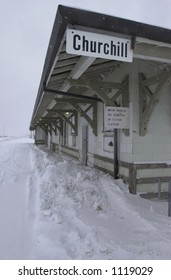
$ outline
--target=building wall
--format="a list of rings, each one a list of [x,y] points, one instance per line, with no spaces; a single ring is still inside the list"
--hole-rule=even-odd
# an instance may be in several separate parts
[[[163,191],[167,190],[168,186],[168,182],[171,176],[169,165],[169,161],[171,160],[171,112],[170,108],[171,104],[171,97],[170,93],[171,89],[170,87],[163,91],[155,108],[149,120],[146,133],[143,137],[139,135],[139,88],[139,73],[144,73],[147,77],[151,77],[156,75],[159,71],[159,69],[156,64],[149,61],[136,60],[131,66],[132,68],[130,72],[130,85],[129,83],[130,91],[130,105],[132,112],[132,165],[132,169],[131,173],[137,178],[132,178],[132,182],[136,185],[136,190],[140,192],[152,191],[155,192],[158,190],[158,181],[160,176],[162,179],[162,189]],[[150,88],[154,91],[154,85]],[[154,164],[151,169],[150,163]],[[124,161],[124,157],[120,158]]]
[[[37,126],[35,130],[35,143],[38,144],[45,144],[47,139],[47,135],[45,131],[40,127]]]
[[[171,109],[170,111],[171,105],[171,88],[168,87],[162,94],[157,105],[151,115],[147,128],[147,132],[145,136],[139,136],[139,97],[137,83],[134,78],[133,88],[134,86],[136,90],[130,91],[132,97],[132,101],[134,110],[133,115],[133,162],[145,162],[143,161],[151,162],[166,161],[171,160],[171,141],[170,143],[171,135]],[[155,75],[156,72],[157,74],[158,68],[152,64],[140,60],[136,62],[134,71],[133,76],[136,76],[136,73],[141,72],[145,73],[149,77]],[[138,80],[138,77],[135,78]]]
[[[171,109],[171,99],[170,88],[164,91],[159,101],[150,118],[145,136],[139,136],[139,73],[142,72],[148,77],[155,75],[158,71],[158,67],[153,63],[135,59],[133,63],[122,63],[120,68],[111,73],[106,81],[121,82],[125,76],[129,74],[129,96],[130,118],[130,129],[129,134],[127,137],[121,129],[118,133],[118,140],[119,144],[118,151],[118,155],[120,164],[119,173],[134,190],[133,193],[137,190],[142,192],[145,191],[156,190],[158,177],[165,177],[163,184],[163,188],[166,188],[167,180],[170,175],[170,169],[164,170],[163,165],[161,169],[160,163],[168,162],[171,161]],[[53,134],[48,136],[48,145],[54,150],[68,155],[81,160],[82,156],[82,128],[84,125],[88,125],[88,165],[93,166],[99,169],[113,174],[114,169],[113,162],[113,147],[108,144],[113,141],[113,132],[104,132],[103,120],[104,104],[99,102],[97,110],[97,115],[98,122],[97,127],[98,133],[96,137],[93,133],[92,129],[85,119],[78,114],[78,136],[74,136],[71,132],[71,129],[68,125],[67,141],[66,145],[60,145],[61,137],[59,131],[57,135]],[[154,168],[148,168],[148,164],[154,163],[159,164]],[[137,164],[147,164],[144,168],[137,169]],[[121,106],[122,106],[121,98],[119,101]],[[39,138],[42,132],[38,132]]]

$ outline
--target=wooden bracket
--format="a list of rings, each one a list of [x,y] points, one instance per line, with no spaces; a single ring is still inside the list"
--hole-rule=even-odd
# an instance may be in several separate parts
[[[52,109],[48,109],[47,111],[51,113],[53,113],[57,114],[70,125],[76,135],[78,135],[78,115],[76,110],[68,110]]]
[[[121,96],[122,96],[122,106],[125,107],[129,107],[129,75],[127,75],[123,80],[121,83],[107,82],[103,81],[99,82],[99,81],[94,84],[91,83],[91,86],[94,91],[96,91],[96,94],[102,99],[105,104],[110,106],[113,105],[113,106],[118,103],[117,99]],[[127,136],[129,136],[129,129],[123,129],[123,133]]]
[[[82,106],[84,105],[78,102],[80,101],[76,101],[76,102],[72,100],[71,102],[71,99],[68,103],[72,105],[80,114],[90,125],[95,136],[97,136],[97,102],[89,101],[91,102],[86,103],[86,105]]]
[[[85,119],[90,125],[93,131],[94,135],[98,136],[97,135],[97,102],[93,100],[89,99],[73,98],[65,98],[61,99],[57,98],[55,99],[59,102],[57,103],[67,103],[71,105],[75,110],[73,111],[76,111],[80,113],[81,117],[85,118]],[[76,114],[75,123],[77,129],[78,126],[78,117]],[[47,110],[50,112],[54,111],[54,112],[58,113],[59,110],[55,110],[51,109],[53,110]],[[65,112],[68,112],[66,109]],[[78,133],[77,130],[76,132]]]
[[[50,132],[48,133],[52,134],[52,129],[50,125],[46,123],[42,123],[38,125],[47,133]]]
[[[69,80],[72,86],[77,87],[83,87],[88,88],[100,98],[106,105],[111,106],[116,104],[119,97],[122,95],[122,106],[129,107],[129,76],[127,75],[123,80],[121,83],[104,81],[104,80],[91,79],[81,78],[76,81],[74,80]],[[86,119],[93,129],[94,130],[96,136],[97,127],[96,120],[97,116],[94,116],[92,121],[89,118],[78,104],[78,102],[73,102],[71,100],[70,104],[72,103],[72,106],[78,110],[82,116]],[[123,130],[124,134],[128,136],[129,135],[129,131],[130,130],[127,129]],[[92,112],[96,112],[97,108],[95,107]]]
[[[148,123],[154,109],[159,101],[161,95],[171,82],[171,71],[163,71],[163,72],[155,76],[148,78],[142,73],[139,74],[139,81],[140,85],[139,96],[139,104],[140,118],[139,129],[140,127],[139,134],[140,136],[144,136],[146,134],[147,128]]]
[[[40,123],[36,126],[41,128],[46,132],[44,133],[48,133],[48,129],[47,126],[46,126],[43,124]]]
[[[57,134],[57,128],[62,134],[62,126],[61,117],[59,116],[57,117],[46,117],[41,120],[41,123],[48,124],[54,132],[56,136]]]
[[[60,99],[56,99],[58,102],[67,103],[71,105],[76,111],[80,113],[81,117],[85,118],[85,119],[90,125],[95,136],[97,136],[97,102],[93,100],[88,99],[74,98],[65,98],[65,99],[58,100]],[[78,122],[77,118],[76,121],[77,122]]]
[[[52,135],[52,129],[53,131],[51,124],[47,124],[46,122],[45,126],[47,130],[48,133],[49,131],[50,135]]]
[[[63,125],[62,118],[61,117],[57,117],[55,123],[56,130],[58,129],[60,132],[62,136],[63,134]],[[57,135],[57,131],[56,132]]]
[[[122,82],[122,106],[125,107],[129,107],[129,75],[127,75]],[[129,136],[129,129],[124,129],[122,130],[125,135],[128,136]]]
[[[56,119],[52,118],[42,118],[40,122],[39,121],[39,126],[43,128],[47,134],[48,131],[52,136],[52,132],[53,130],[55,134],[57,133],[56,129],[57,131],[56,122],[55,123]]]
[[[89,88],[94,93],[107,105],[113,105],[117,102],[116,101],[120,95],[124,94],[123,101],[124,104],[121,105],[125,106],[129,106],[129,96],[129,92],[128,87],[129,81],[128,74],[121,83],[104,81],[105,80],[98,80],[94,78],[92,79],[90,78],[89,80],[85,78],[81,78],[77,80],[69,80],[70,84],[75,87],[82,87]],[[124,103],[128,103],[128,104],[126,104]],[[125,101],[127,101],[128,99],[128,102]]]

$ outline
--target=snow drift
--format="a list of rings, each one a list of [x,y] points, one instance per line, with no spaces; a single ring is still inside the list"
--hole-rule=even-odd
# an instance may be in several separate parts
[[[121,180],[115,180],[110,176],[89,167],[84,167],[78,162],[70,158],[50,152],[46,147],[35,147],[31,139],[14,139],[0,142],[0,197],[4,202],[0,204],[0,222],[4,229],[0,231],[0,259],[7,259],[101,259],[171,259],[171,221],[167,214],[167,202],[145,200],[128,192],[127,187]],[[21,221],[15,226],[13,221]],[[19,204],[18,209],[14,207],[15,200],[15,205]],[[9,219],[8,226],[5,219]],[[15,240],[21,240],[16,242],[14,247]]]

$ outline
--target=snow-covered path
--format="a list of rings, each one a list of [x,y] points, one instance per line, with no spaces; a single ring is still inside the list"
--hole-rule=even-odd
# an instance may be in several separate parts
[[[167,202],[148,201],[136,196],[129,194],[126,187],[121,180],[115,181],[108,175],[88,167],[83,167],[75,160],[49,152],[46,148],[33,146],[31,139],[15,139],[0,142],[0,259],[171,259],[171,220],[167,215]]]
[[[30,228],[30,223],[28,210],[27,205],[28,200],[27,196],[30,177],[31,173],[30,152],[30,148],[29,144],[23,143],[22,144],[23,140],[16,140],[12,140],[4,141],[0,143],[0,258],[3,259],[18,259],[29,258],[29,252]]]

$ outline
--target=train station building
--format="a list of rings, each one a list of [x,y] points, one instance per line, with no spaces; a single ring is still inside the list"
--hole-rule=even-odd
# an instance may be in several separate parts
[[[88,11],[67,7],[59,5],[58,8],[49,44],[39,87],[30,125],[30,130],[35,132],[35,141],[36,145],[45,144],[55,152],[70,156],[80,161],[84,165],[91,166],[108,173],[117,178],[122,178],[127,184],[131,193],[157,191],[158,182],[161,181],[163,190],[166,189],[168,181],[171,177],[171,30],[159,27]]]

